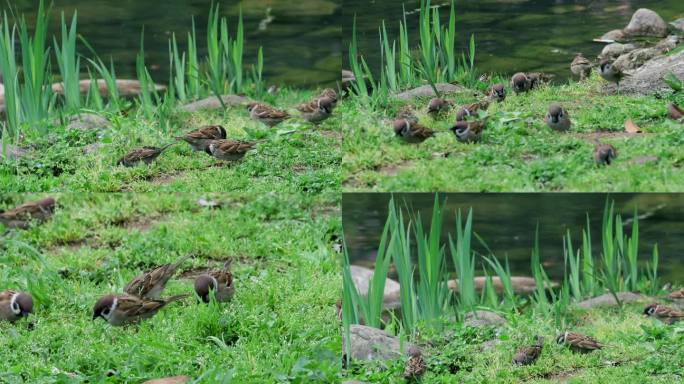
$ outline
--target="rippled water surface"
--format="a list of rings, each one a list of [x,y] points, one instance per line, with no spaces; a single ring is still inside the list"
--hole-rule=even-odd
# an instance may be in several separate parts
[[[301,86],[324,85],[334,85],[339,78],[341,59],[341,0],[262,0],[226,1],[219,1],[221,14],[229,17],[229,29],[234,32],[237,25],[237,17],[241,6],[244,17],[246,39],[245,62],[250,65],[255,62],[258,46],[264,46],[265,75],[270,83]],[[119,77],[135,75],[135,58],[139,48],[141,30],[145,28],[146,61],[156,81],[165,83],[168,78],[168,40],[174,31],[183,47],[194,15],[201,54],[206,46],[206,23],[211,2],[207,0],[54,0],[51,15],[51,30],[57,32],[62,10],[70,18],[74,10],[78,10],[79,22],[79,34],[83,35],[103,59],[113,56]],[[0,10],[6,10],[8,3],[29,17],[33,17],[38,0],[12,0],[0,2]],[[90,55],[84,47],[81,52]]]
[[[455,213],[459,208],[465,214],[469,208],[473,209],[473,229],[482,237],[493,252],[502,259],[507,254],[514,274],[529,275],[530,255],[534,243],[535,227],[539,224],[542,261],[551,277],[560,278],[563,272],[563,258],[562,237],[569,229],[577,248],[581,239],[581,231],[586,225],[586,215],[589,214],[595,258],[600,256],[600,229],[606,194],[447,194],[443,220],[443,241],[447,242],[447,234],[455,235]],[[622,214],[623,218],[631,218],[636,207],[641,218],[639,223],[640,237],[640,257],[644,262],[650,259],[653,244],[658,243],[661,259],[660,273],[666,280],[684,282],[684,194],[618,194],[609,196],[615,201],[616,211]],[[343,225],[352,263],[371,266],[373,262],[381,233],[387,216],[390,194],[344,194],[343,199]],[[395,194],[396,201],[405,204],[420,212],[425,226],[429,225],[434,198],[433,194]],[[481,253],[487,251],[473,238],[474,248]],[[625,229],[632,230],[628,224]]]

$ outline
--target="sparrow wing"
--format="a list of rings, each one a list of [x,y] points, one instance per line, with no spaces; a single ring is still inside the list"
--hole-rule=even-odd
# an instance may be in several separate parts
[[[679,289],[681,290],[671,292],[667,297],[670,299],[676,299],[674,300],[684,299],[684,288]]]
[[[432,130],[422,125],[415,123],[414,124],[410,124],[409,128],[410,136],[411,136],[422,139],[426,139],[432,137],[436,133]]]
[[[602,348],[602,344],[590,337],[582,334],[575,333],[570,335],[569,333],[568,338],[572,345],[585,350],[594,350]]]
[[[666,318],[684,318],[684,313],[683,313],[672,308],[667,307],[663,306],[657,306],[656,311],[656,316]]]
[[[6,219],[27,219],[31,217],[40,219],[50,215],[53,211],[55,206],[55,198],[45,198],[45,199],[37,201],[25,203],[4,212],[0,216]]]
[[[232,283],[233,279],[232,274],[229,270],[225,269],[223,270],[216,270],[209,272],[209,275],[213,277],[217,280],[218,284],[224,286],[228,287],[232,285]]]
[[[225,140],[221,140],[220,142],[216,143],[215,148],[220,152],[226,154],[244,154],[253,148],[256,142],[239,141]]]
[[[318,109],[318,100],[315,100],[308,103],[301,104],[296,107],[297,110],[303,113],[313,113],[317,111]]]
[[[267,119],[284,119],[289,117],[289,114],[285,111],[278,110],[262,104],[258,106],[255,109],[257,117]]]
[[[191,132],[184,137],[191,139],[198,140],[214,140],[225,139],[224,131],[222,131],[220,126],[206,126]]]

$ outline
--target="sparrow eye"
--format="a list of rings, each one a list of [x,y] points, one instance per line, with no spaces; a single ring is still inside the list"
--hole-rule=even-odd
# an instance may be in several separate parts
[[[110,308],[107,308],[103,310],[101,314],[106,317],[107,316],[109,316],[110,312]]]
[[[18,303],[16,301],[11,304],[11,308],[14,313],[17,314],[21,312],[21,310]]]

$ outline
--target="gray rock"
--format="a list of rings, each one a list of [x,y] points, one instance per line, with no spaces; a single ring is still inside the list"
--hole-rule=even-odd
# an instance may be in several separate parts
[[[620,88],[621,93],[632,94],[649,95],[659,91],[665,91],[670,90],[669,86],[662,80],[666,74],[672,73],[680,79],[684,79],[684,52],[679,52],[669,56],[664,56],[658,57],[648,62],[640,68],[635,71],[621,83]]]
[[[408,100],[419,97],[432,97],[436,96],[433,88],[429,85],[425,85],[397,94],[396,98],[404,100]],[[463,86],[446,83],[439,83],[434,85],[441,94],[451,94],[458,93],[469,92],[469,90]]]
[[[579,302],[577,306],[587,309],[593,308],[597,306],[614,306],[618,304],[612,294],[608,293],[603,295]],[[622,303],[628,303],[643,300],[647,298],[642,295],[637,293],[627,292],[620,292],[616,294]]]
[[[671,26],[677,31],[684,32],[684,18],[680,18],[676,20],[668,24]]]
[[[351,325],[350,330],[350,345],[351,359],[359,361],[384,360],[393,360],[401,357],[400,344],[400,340],[396,337],[376,328],[360,325]],[[403,348],[405,352],[414,345],[405,341]],[[346,334],[343,337],[343,352],[346,351]]]
[[[614,58],[637,49],[638,47],[637,45],[629,43],[630,44],[613,43],[606,45],[599,56],[601,58]]]
[[[68,130],[97,130],[110,127],[110,122],[102,116],[96,114],[90,113],[80,113],[80,114],[71,116],[68,118],[66,128]]]
[[[180,109],[189,112],[195,112],[201,110],[215,109],[219,109],[223,107],[221,103],[218,98],[214,96],[211,96],[204,99],[199,100],[185,105]],[[236,95],[225,95],[221,97],[221,98],[226,106],[240,106],[247,105],[251,100],[245,97]]]
[[[641,8],[634,13],[628,25],[624,29],[625,34],[629,36],[650,36],[663,37],[667,35],[667,24],[657,13],[649,9]]]
[[[608,41],[619,41],[623,40],[625,37],[623,30],[617,29],[615,30],[609,31],[599,38],[599,40]]]
[[[350,268],[351,275],[355,285],[360,295],[367,298],[370,283],[372,279],[374,271],[364,267],[352,265]],[[387,310],[399,308],[401,306],[400,299],[400,287],[399,283],[389,278],[387,278],[385,282],[384,295],[384,308]]]
[[[99,142],[97,142],[84,146],[82,150],[84,154],[89,154],[94,153],[100,150],[101,147],[102,149],[103,144]]]
[[[483,342],[480,346],[480,351],[486,351],[490,350],[495,349],[497,345],[501,344],[501,340],[497,339],[494,339]]]
[[[495,312],[480,310],[472,312],[468,312],[465,316],[464,324],[467,326],[476,327],[491,326],[502,325],[506,323],[506,320]]]
[[[622,55],[615,60],[614,65],[624,71],[630,71],[638,68],[644,65],[648,61],[659,55],[660,51],[653,47],[651,48],[642,48],[634,50],[628,53]]]
[[[11,160],[16,160],[26,158],[28,152],[26,149],[10,144],[4,148],[0,144],[0,158]]]

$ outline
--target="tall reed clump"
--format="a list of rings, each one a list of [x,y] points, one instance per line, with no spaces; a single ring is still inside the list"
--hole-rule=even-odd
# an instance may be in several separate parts
[[[458,55],[456,51],[456,17],[454,1],[452,0],[448,22],[443,26],[438,7],[432,7],[430,0],[421,0],[418,22],[419,38],[417,46],[411,47],[405,9],[399,22],[398,51],[396,39],[389,37],[384,20],[379,28],[379,35],[381,59],[376,82],[373,74],[359,50],[358,46],[355,20],[352,30],[352,38],[349,49],[350,68],[356,78],[353,88],[358,95],[366,99],[370,96],[367,91],[368,88],[383,95],[393,91],[418,85],[425,82],[433,86],[437,83],[448,82],[459,82],[469,84],[475,82],[475,35],[470,36],[468,51]]]
[[[81,95],[79,83],[80,79],[80,56],[77,55],[76,48],[77,24],[77,13],[75,11],[68,29],[64,17],[64,12],[61,16],[61,40],[59,44],[55,36],[54,47],[60,74],[62,79],[61,85],[64,101],[64,106],[67,111],[77,111],[81,106]]]

